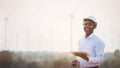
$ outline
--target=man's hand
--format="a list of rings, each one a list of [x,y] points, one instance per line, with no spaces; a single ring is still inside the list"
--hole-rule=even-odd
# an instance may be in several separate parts
[[[86,52],[71,52],[73,55],[78,56],[88,61],[89,60],[87,56],[88,56],[88,53]]]
[[[78,63],[78,61],[77,60],[73,60],[75,61],[71,61],[73,62],[71,63],[73,67],[76,67]]]

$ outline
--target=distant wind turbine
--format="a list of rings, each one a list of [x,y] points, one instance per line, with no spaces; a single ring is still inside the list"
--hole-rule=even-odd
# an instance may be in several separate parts
[[[8,21],[12,11],[10,11],[6,17],[4,17],[5,24],[4,22],[5,25],[3,26],[5,27],[4,30],[5,34],[4,32],[5,35],[4,36],[5,39],[4,40],[5,50],[9,50],[8,47],[7,38],[7,36],[8,32],[7,34],[8,30],[8,26],[7,28],[8,24]]]
[[[70,15],[70,49],[72,52],[73,40],[73,22],[74,16],[80,7],[79,5],[77,8],[73,10],[73,11]]]

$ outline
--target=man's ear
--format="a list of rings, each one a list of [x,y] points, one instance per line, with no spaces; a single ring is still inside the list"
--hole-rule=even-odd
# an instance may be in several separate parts
[[[97,25],[97,23],[94,23],[94,29],[96,29]]]

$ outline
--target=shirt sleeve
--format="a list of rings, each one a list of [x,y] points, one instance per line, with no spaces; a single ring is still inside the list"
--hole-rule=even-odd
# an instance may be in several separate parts
[[[90,57],[88,62],[91,63],[102,63],[103,58],[104,54],[104,50],[105,46],[104,42],[100,42],[100,40],[97,44],[96,42],[95,49],[95,57]]]

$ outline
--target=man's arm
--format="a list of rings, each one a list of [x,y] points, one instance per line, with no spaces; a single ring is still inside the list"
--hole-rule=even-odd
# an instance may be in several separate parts
[[[97,44],[95,47],[95,52],[96,56],[94,57],[90,57],[88,62],[91,63],[101,63],[103,59],[104,54],[104,50],[105,44],[102,42],[98,43]]]

